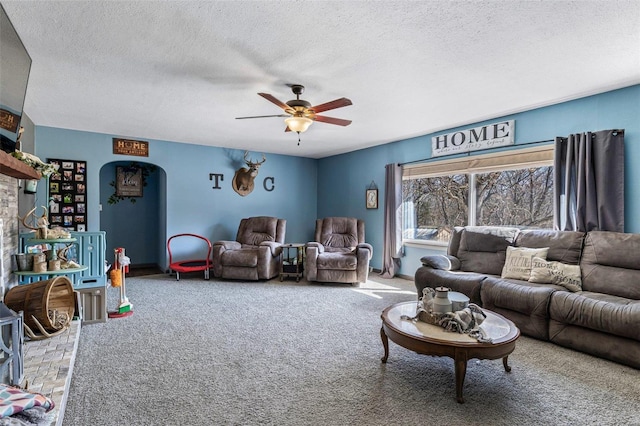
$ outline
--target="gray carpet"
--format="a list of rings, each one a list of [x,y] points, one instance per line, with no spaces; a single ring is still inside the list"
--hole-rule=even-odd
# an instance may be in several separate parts
[[[640,425],[640,371],[522,336],[510,358],[512,373],[505,373],[501,361],[469,361],[464,391],[466,404],[456,403],[452,359],[422,356],[391,343],[388,364],[380,363],[383,350],[379,335],[381,310],[392,303],[416,299],[413,282],[400,279],[384,280],[375,277],[359,288],[343,285],[319,285],[276,280],[253,283],[206,280],[196,276],[179,280],[162,275],[127,279],[127,293],[134,306],[134,316],[83,327],[63,425],[409,425],[430,424],[467,425]],[[109,306],[112,310],[118,301],[118,291],[109,290]]]

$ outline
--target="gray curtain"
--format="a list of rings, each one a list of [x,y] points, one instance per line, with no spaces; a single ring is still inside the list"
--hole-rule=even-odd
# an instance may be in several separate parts
[[[556,137],[555,142],[554,175],[554,229],[587,232],[593,230],[624,232],[624,130],[607,130],[570,135],[566,138]]]
[[[402,253],[401,226],[402,179],[402,168],[396,163],[385,165],[385,184],[384,207],[384,230],[383,263],[382,269],[380,275],[384,278],[391,278],[395,276],[400,266],[400,258]]]

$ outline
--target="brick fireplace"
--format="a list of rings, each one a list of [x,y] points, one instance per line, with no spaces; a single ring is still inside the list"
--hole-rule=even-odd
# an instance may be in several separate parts
[[[1,277],[0,284],[0,291],[3,299],[7,289],[16,284],[18,279],[11,273],[12,267],[12,255],[19,252],[18,241],[19,228],[18,221],[18,179],[4,174],[0,174],[0,223],[2,227],[0,234],[1,241],[0,244],[2,258],[0,272]]]

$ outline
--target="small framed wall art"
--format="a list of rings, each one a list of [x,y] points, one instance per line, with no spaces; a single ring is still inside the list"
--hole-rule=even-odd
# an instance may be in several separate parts
[[[377,209],[378,207],[378,191],[377,187],[373,181],[372,181],[371,185],[366,190],[366,208],[369,209]]]
[[[116,195],[123,197],[143,197],[143,183],[142,168],[133,166],[128,167],[120,166],[116,166]]]

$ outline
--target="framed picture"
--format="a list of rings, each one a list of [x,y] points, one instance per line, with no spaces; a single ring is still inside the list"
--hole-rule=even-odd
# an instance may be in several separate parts
[[[116,169],[116,195],[124,197],[143,197],[143,186],[142,169],[139,167],[130,167],[118,166]]]
[[[377,188],[375,189],[367,189],[366,192],[366,208],[369,209],[377,209],[378,207],[378,190]]]

